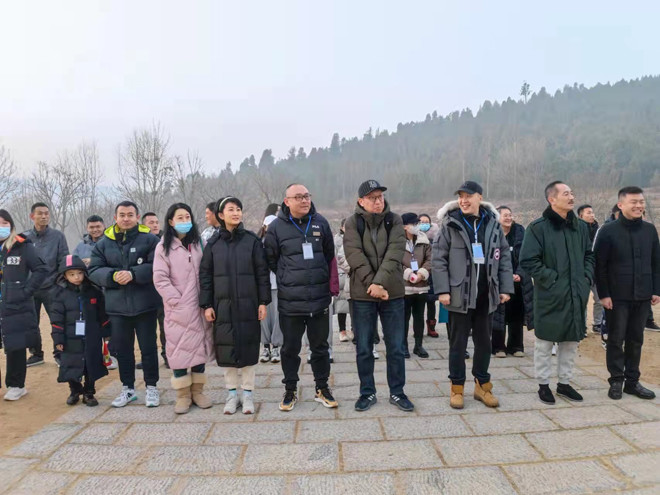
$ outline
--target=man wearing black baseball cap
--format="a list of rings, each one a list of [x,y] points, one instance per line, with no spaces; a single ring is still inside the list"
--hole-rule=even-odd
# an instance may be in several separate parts
[[[499,214],[493,205],[482,201],[482,187],[474,181],[465,181],[456,191],[459,200],[449,202],[439,210],[437,218],[441,227],[434,244],[432,260],[434,288],[441,302],[449,312],[448,330],[450,342],[449,366],[451,385],[450,407],[459,409],[463,408],[464,383],[466,378],[465,353],[471,328],[475,347],[472,372],[475,380],[474,398],[491,407],[496,407],[500,404],[492,392],[492,385],[488,371],[491,354],[491,339],[493,315],[499,304],[506,302],[514,292],[513,275],[509,247],[498,220]]]
[[[358,202],[353,216],[347,218],[345,223],[344,248],[346,259],[350,267],[350,291],[353,304],[353,318],[357,343],[357,364],[360,381],[360,396],[355,405],[356,410],[365,411],[377,402],[374,374],[373,341],[379,315],[382,326],[387,354],[387,378],[390,395],[389,402],[406,411],[414,411],[414,406],[404,393],[405,375],[404,341],[405,337],[404,320],[404,299],[405,291],[402,262],[406,243],[401,217],[391,212],[383,194],[388,189],[375,180],[367,180],[358,187]]]

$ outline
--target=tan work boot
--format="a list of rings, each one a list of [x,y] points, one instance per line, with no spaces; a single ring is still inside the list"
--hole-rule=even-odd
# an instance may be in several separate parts
[[[464,385],[456,385],[452,384],[451,389],[450,406],[455,409],[463,409],[464,405],[464,396],[463,398],[464,390]]]
[[[209,408],[213,406],[211,399],[204,395],[203,391],[204,385],[207,381],[206,374],[202,373],[192,373],[192,385],[191,389],[192,393],[192,402],[200,408],[203,409]]]
[[[474,398],[479,401],[483,402],[486,406],[491,407],[498,407],[499,403],[498,399],[492,394],[492,382],[488,382],[483,384],[479,384],[478,380],[475,379]]]
[[[173,376],[171,379],[172,388],[176,391],[177,395],[174,410],[175,414],[184,414],[188,412],[192,403],[191,394],[192,379],[190,375],[186,375],[178,378]]]

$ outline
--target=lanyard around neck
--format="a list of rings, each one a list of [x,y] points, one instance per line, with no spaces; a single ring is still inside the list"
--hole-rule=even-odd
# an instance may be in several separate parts
[[[306,241],[308,231],[311,224],[311,216],[310,214],[309,219],[305,231],[302,230],[296,223],[292,216],[290,214],[290,219],[293,225],[302,233]]]

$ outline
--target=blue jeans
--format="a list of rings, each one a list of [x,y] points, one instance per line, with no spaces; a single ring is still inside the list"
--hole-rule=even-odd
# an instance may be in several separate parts
[[[374,345],[374,333],[377,326],[377,320],[380,315],[386,349],[387,357],[387,380],[391,394],[402,394],[405,383],[405,375],[404,340],[405,336],[404,321],[404,298],[377,302],[353,300],[353,319],[354,331],[357,341],[357,365],[360,382],[360,395],[367,395],[375,394],[373,345]]]

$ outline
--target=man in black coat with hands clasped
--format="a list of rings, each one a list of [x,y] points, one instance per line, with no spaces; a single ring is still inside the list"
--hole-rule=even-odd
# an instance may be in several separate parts
[[[596,257],[596,278],[597,290],[606,313],[609,333],[606,354],[607,367],[610,374],[608,396],[615,400],[622,399],[622,391],[643,399],[655,399],[655,393],[639,384],[640,372],[639,367],[643,342],[644,327],[651,306],[660,303],[660,248],[657,231],[653,225],[642,220],[645,203],[642,188],[632,186],[621,189],[618,196],[618,206],[621,211],[618,219],[603,226],[597,234],[594,249]]]

